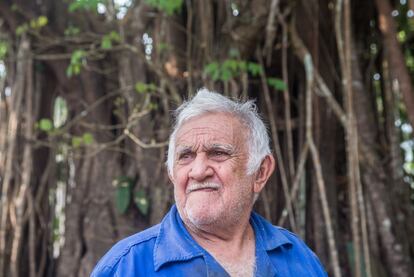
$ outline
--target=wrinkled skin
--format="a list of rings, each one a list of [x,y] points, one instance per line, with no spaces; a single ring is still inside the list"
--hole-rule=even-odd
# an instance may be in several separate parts
[[[256,174],[246,175],[246,169],[249,156],[247,143],[248,135],[247,128],[236,118],[230,114],[220,113],[212,113],[196,117],[183,124],[179,130],[176,137],[175,159],[171,179],[174,185],[174,193],[179,213],[185,224],[192,229],[202,229],[210,226],[229,227],[239,224],[241,218],[248,218],[252,209],[254,193],[258,193],[265,184],[256,184]]]

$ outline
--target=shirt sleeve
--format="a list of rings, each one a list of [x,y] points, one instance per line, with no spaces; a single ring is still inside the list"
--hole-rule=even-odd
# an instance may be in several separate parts
[[[91,274],[90,277],[113,277],[117,276],[115,272],[114,274],[113,268],[112,268],[108,266],[101,266],[99,263],[94,269]]]

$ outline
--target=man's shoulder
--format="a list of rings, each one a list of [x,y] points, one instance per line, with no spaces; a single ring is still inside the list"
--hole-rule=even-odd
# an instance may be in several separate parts
[[[287,260],[294,261],[292,264],[291,270],[296,270],[299,277],[299,268],[310,270],[315,273],[308,276],[327,276],[325,271],[317,256],[315,254],[298,235],[284,228],[270,224],[272,223],[259,216],[257,218],[261,225],[261,232],[264,240],[263,243],[266,249],[269,250],[276,255],[284,255]],[[273,252],[277,249],[283,249],[283,251],[279,251]],[[300,264],[300,266],[296,265]]]
[[[277,236],[281,242],[280,244],[289,245],[290,245],[299,250],[308,252],[308,250],[310,250],[304,241],[299,235],[288,230],[282,227],[275,225],[274,225],[266,220],[266,223],[265,223],[268,235],[267,239],[268,238],[271,238]]]
[[[282,227],[273,224],[264,218],[260,215],[255,213],[254,216],[257,223],[258,221],[261,226],[260,227],[264,233],[266,239],[274,238],[274,236],[279,236],[282,241],[289,242],[292,244],[301,243],[303,243],[302,239],[296,234]]]
[[[268,250],[271,249],[275,249],[281,246],[286,246],[291,249],[297,254],[301,254],[310,255],[312,258],[316,256],[310,248],[306,244],[302,238],[298,235],[286,229],[279,226],[274,225],[270,222],[259,215],[255,214],[255,216],[260,224],[262,229],[261,232],[264,240],[264,243]]]
[[[297,242],[303,243],[303,241],[301,237],[295,233],[284,228],[279,226],[273,225],[273,226],[276,230],[280,232],[285,236],[291,241],[296,243]]]
[[[145,254],[146,257],[152,257],[153,246],[158,235],[159,234],[160,224],[156,225],[135,234],[125,238],[119,241],[105,254],[96,266],[91,276],[98,276],[97,272],[112,272],[118,263],[124,258],[131,255],[135,255],[136,253]]]

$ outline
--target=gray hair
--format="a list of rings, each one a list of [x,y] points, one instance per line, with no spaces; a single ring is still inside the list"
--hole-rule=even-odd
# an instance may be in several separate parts
[[[219,112],[232,114],[242,122],[249,129],[249,139],[248,143],[249,151],[249,158],[247,166],[247,174],[252,174],[257,171],[266,155],[271,153],[269,145],[269,137],[265,125],[257,112],[257,108],[253,100],[245,101],[247,102],[234,101],[218,93],[210,91],[205,88],[201,88],[193,98],[179,106],[175,112],[175,125],[169,139],[169,146],[167,156],[167,167],[169,174],[173,174],[173,168],[175,152],[175,143],[177,132],[185,122],[194,117],[209,113]]]

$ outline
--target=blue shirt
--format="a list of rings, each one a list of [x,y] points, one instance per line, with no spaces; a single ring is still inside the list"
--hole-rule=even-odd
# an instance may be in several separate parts
[[[178,213],[175,204],[159,225],[157,225],[122,240],[113,246],[105,256],[99,262],[90,276],[95,277],[115,276],[119,277],[138,276],[229,276],[220,264],[192,238],[186,229]],[[281,276],[285,277],[310,276],[327,276],[316,255],[294,234],[282,228],[274,226],[256,213],[252,213],[250,221],[255,233],[256,243],[256,267],[255,276]]]

